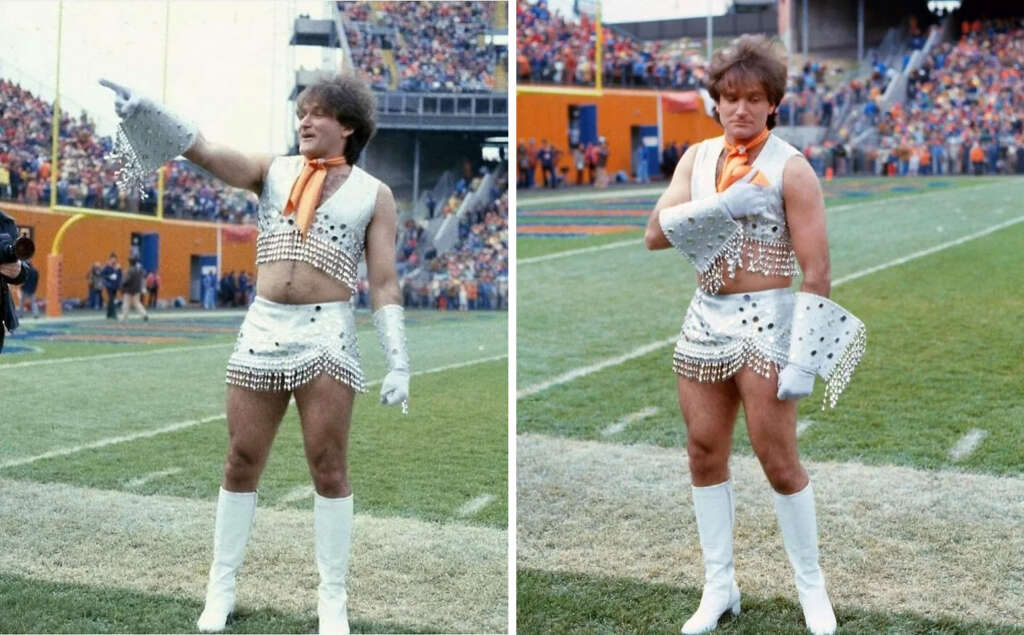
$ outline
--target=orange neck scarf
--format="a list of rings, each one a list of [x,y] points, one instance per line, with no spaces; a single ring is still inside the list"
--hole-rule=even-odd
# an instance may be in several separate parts
[[[296,221],[303,236],[307,234],[319,203],[327,173],[327,167],[346,165],[346,160],[344,156],[325,159],[307,159],[304,167],[292,187],[283,215],[288,216],[296,212]]]
[[[754,138],[746,144],[731,145],[726,140],[725,147],[727,154],[716,188],[716,192],[722,192],[735,182],[748,174],[752,167],[748,164],[749,152],[757,150],[767,139],[771,131],[766,127]]]

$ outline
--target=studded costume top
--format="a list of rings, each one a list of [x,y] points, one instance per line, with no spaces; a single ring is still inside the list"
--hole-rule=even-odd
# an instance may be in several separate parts
[[[257,265],[283,260],[293,260],[307,263],[349,286],[354,291],[359,263],[362,259],[365,245],[365,232],[374,212],[380,181],[357,166],[353,166],[347,179],[333,194],[323,200],[317,210],[307,236],[303,237],[293,215],[286,217],[282,213],[295,180],[303,168],[305,160],[303,156],[282,156],[274,159],[268,171],[260,198],[258,216]]]
[[[743,229],[730,239],[738,242],[733,249],[723,250],[723,254],[729,253],[722,269],[733,272],[737,267],[752,272],[772,276],[795,276],[798,272],[796,260],[787,226],[782,192],[784,167],[787,160],[800,151],[774,135],[769,135],[758,155],[751,165],[753,169],[760,170],[769,181],[771,203],[766,213],[748,216],[736,219]],[[724,136],[702,141],[698,147],[691,178],[691,199],[697,200],[714,195],[716,191],[716,166],[724,148]]]

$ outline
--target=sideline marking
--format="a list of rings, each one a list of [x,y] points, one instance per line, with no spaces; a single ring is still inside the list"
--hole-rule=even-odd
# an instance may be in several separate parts
[[[644,345],[628,353],[593,364],[575,369],[557,376],[551,379],[522,389],[517,392],[517,399],[533,395],[556,385],[569,382],[576,379],[647,354],[665,346],[675,343],[678,338],[673,337],[668,339],[658,341]]]
[[[816,422],[810,419],[801,419],[797,421],[796,432],[797,437],[800,437],[810,426],[815,424]]]
[[[482,494],[472,499],[464,504],[457,510],[456,514],[461,517],[466,517],[473,516],[480,512],[480,511],[497,498],[491,494]]]
[[[518,265],[530,264],[587,253],[604,250],[617,248],[630,245],[640,247],[641,243],[640,239],[630,239],[609,243],[602,245],[580,248],[549,254],[516,260]]]
[[[91,356],[71,357],[43,360],[26,361],[0,365],[0,370],[46,365],[84,361],[113,359],[146,355],[169,353],[188,352],[218,348],[233,347],[235,342],[227,343],[213,344],[185,347],[175,347],[150,350],[104,354]]]
[[[952,461],[957,462],[968,457],[977,447],[985,437],[989,434],[987,430],[976,428],[971,428],[960,438],[954,447],[950,450],[949,455]]]
[[[178,467],[149,473],[129,481],[124,485],[128,488],[132,488],[139,487],[153,480],[177,474],[183,471],[183,468]]]
[[[29,464],[41,460],[74,454],[85,450],[94,449],[151,437],[192,427],[220,419],[226,419],[226,414],[222,413],[201,418],[174,423],[156,429],[143,431],[100,440],[90,443],[52,451],[33,456],[10,460],[0,463],[0,470],[7,468]],[[412,373],[413,376],[429,374],[507,358],[507,354],[441,366]],[[380,384],[382,379],[366,383],[367,388]]]
[[[151,437],[192,427],[208,422],[226,418],[226,414],[219,414],[198,419],[188,420],[167,425],[159,428],[100,440],[86,444],[51,451],[30,457],[9,460],[0,464],[1,469],[29,464],[41,460],[71,455],[85,450],[94,449]]]
[[[559,384],[566,383],[606,368],[620,364],[654,351],[662,347],[675,342],[678,338],[674,337],[641,346],[628,353],[567,372],[545,381],[523,388],[517,392],[517,399],[532,395]],[[903,264],[910,261],[953,247],[1024,221],[1024,215],[992,226],[985,229],[897,259],[853,273],[836,280],[831,284],[832,288],[867,275]]]
[[[635,422],[654,415],[659,412],[659,408],[655,407],[647,407],[639,411],[627,415],[617,422],[608,426],[601,432],[602,436],[610,436],[623,431],[631,424]]]
[[[200,499],[78,487],[67,483],[38,483],[0,478],[0,533],[5,539],[0,554],[0,571],[35,580],[168,595],[201,603],[204,597],[216,506],[215,495]],[[508,620],[507,529],[467,524],[453,518],[441,522],[413,517],[376,516],[358,510],[354,517],[349,593],[357,599],[349,614],[360,622],[407,625],[426,632],[503,633]],[[252,610],[271,609],[304,617],[315,615],[317,602],[313,528],[310,509],[266,507],[257,510],[245,561],[245,585],[239,588],[238,602]]]
[[[286,504],[303,500],[313,496],[314,490],[311,485],[301,485],[290,490],[280,498],[275,506],[279,507]]]
[[[939,470],[804,459],[803,463],[814,485],[820,541],[829,554],[821,561],[827,575],[843,579],[829,591],[837,605],[1000,623],[1024,624],[1024,609],[1016,579],[1024,535],[1019,529],[1024,521],[1024,475],[997,476],[946,469]],[[522,568],[590,576],[608,576],[666,584],[674,588],[700,588],[704,575],[688,482],[684,448],[560,438],[530,433],[517,437],[519,510],[517,533],[517,565]],[[742,584],[755,595],[795,598],[791,568],[783,552],[770,488],[756,456],[733,453],[730,462],[737,512],[736,555],[750,565],[736,568]],[[616,475],[614,488],[608,488],[608,474]]]
[[[1024,221],[1024,215],[1000,223],[966,236],[946,242],[936,246],[913,253],[907,256],[890,261],[843,277],[832,283],[834,287],[849,281],[920,258],[992,233],[1005,228]]]

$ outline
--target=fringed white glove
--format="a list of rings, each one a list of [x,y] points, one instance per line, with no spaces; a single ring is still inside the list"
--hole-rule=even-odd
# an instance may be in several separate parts
[[[778,384],[777,399],[782,400],[797,400],[808,396],[813,392],[815,377],[815,372],[789,362],[778,375]]]
[[[405,335],[403,307],[393,304],[382,306],[373,315],[373,319],[389,370],[382,383],[380,396],[382,404],[391,405],[401,403],[403,415],[408,413],[408,404],[410,373],[410,364]]]
[[[102,78],[99,83],[115,92],[115,110],[122,120],[117,132],[112,157],[124,164],[117,174],[118,187],[125,191],[136,187],[145,197],[144,182],[147,175],[161,167],[168,161],[188,150],[195,142],[199,135],[198,127],[164,106],[128,88]]]

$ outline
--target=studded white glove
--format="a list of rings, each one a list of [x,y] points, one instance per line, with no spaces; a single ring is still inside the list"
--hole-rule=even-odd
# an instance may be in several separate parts
[[[808,396],[813,392],[815,377],[815,372],[789,362],[778,375],[778,386],[777,399],[782,400],[797,400]]]
[[[768,188],[751,183],[758,171],[752,169],[748,174],[734,183],[724,191],[715,195],[719,198],[719,203],[732,218],[737,219],[747,216],[767,213],[771,200],[768,194]]]
[[[410,376],[410,365],[406,342],[404,324],[404,308],[398,305],[392,304],[383,306],[373,314],[373,319],[389,370],[382,383],[380,396],[382,405],[393,405],[401,403],[403,414],[407,414]]]

